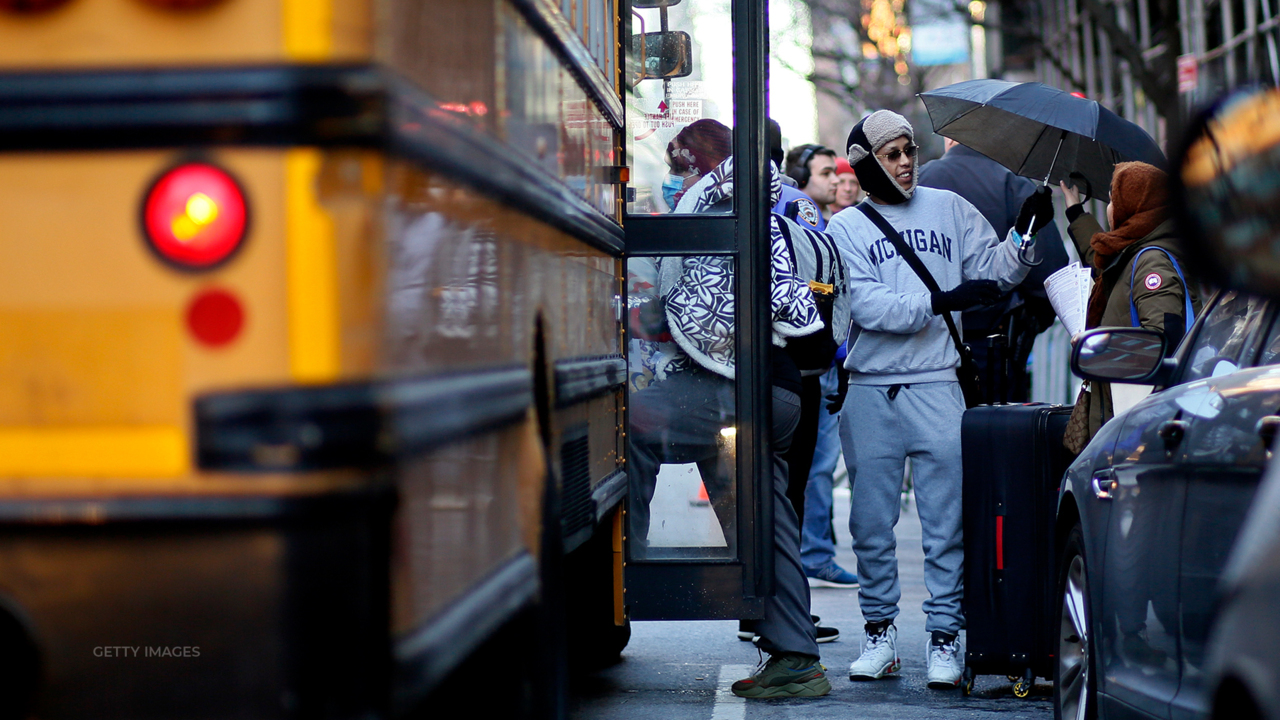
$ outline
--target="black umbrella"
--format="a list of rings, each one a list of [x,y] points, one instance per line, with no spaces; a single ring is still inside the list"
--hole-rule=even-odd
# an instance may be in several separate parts
[[[989,157],[1022,176],[1055,184],[1078,174],[1088,182],[1088,193],[1107,201],[1115,164],[1127,160],[1141,161],[1165,169],[1168,163],[1154,140],[1142,129],[1095,102],[1040,83],[981,79],[962,82],[920,94],[936,133],[948,137]]]

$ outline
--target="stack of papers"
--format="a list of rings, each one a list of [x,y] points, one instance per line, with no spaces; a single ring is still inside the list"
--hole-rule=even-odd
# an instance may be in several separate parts
[[[1049,301],[1068,332],[1073,337],[1085,329],[1088,302],[1091,294],[1093,282],[1092,271],[1078,262],[1067,265],[1048,277],[1044,283]]]

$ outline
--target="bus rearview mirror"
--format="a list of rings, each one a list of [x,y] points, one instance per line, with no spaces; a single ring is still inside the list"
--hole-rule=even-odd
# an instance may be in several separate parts
[[[636,80],[653,79],[671,79],[685,77],[692,73],[692,46],[690,34],[680,31],[669,31],[638,34],[631,37],[631,57],[639,59]]]

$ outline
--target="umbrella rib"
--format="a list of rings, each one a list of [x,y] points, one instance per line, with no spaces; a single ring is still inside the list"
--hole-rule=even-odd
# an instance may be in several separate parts
[[[1027,170],[1029,158],[1031,154],[1045,136],[1045,134],[1051,126],[1047,124],[1042,124],[1041,130],[1036,139],[1031,145],[1016,174],[1028,177],[1023,171],[1030,172]],[[1059,127],[1054,129],[1062,130]]]
[[[982,108],[987,107],[987,103],[978,103],[948,121],[947,125],[950,125],[971,113]]]

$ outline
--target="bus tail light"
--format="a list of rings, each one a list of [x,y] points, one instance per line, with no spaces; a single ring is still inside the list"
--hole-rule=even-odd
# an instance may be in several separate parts
[[[165,261],[185,270],[203,270],[213,268],[229,259],[243,243],[247,226],[247,202],[239,184],[224,170],[206,163],[187,163],[169,170],[152,185],[145,197],[142,217],[144,234],[151,248]]]

